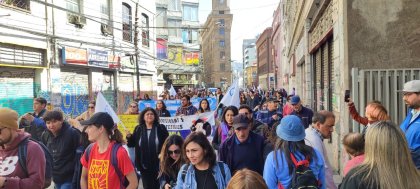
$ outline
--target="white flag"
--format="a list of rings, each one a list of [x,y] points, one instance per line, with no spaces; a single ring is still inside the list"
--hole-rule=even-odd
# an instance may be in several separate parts
[[[119,123],[120,121],[117,115],[107,101],[104,97],[101,92],[98,92],[96,100],[95,113],[98,112],[107,112],[112,118],[114,122],[115,123]]]
[[[221,104],[222,102],[224,106],[235,106],[239,108],[240,104],[240,100],[239,95],[240,88],[238,85],[238,80],[236,79],[231,87],[229,87],[224,96],[220,102]]]
[[[176,91],[171,83],[171,87],[169,91],[170,95],[175,97],[177,95]]]

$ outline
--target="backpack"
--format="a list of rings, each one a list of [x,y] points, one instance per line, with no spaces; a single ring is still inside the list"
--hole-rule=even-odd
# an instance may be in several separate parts
[[[51,184],[52,180],[52,178],[53,158],[47,147],[42,143],[31,138],[25,138],[18,146],[18,155],[19,163],[26,175],[29,176],[29,173],[28,173],[26,161],[27,157],[27,146],[29,141],[32,141],[38,144],[42,149],[45,156],[46,161],[45,168],[45,175],[44,188],[48,188]]]
[[[185,178],[189,165],[190,164],[185,164],[187,165],[183,167],[182,172],[182,177],[181,177],[184,183],[185,180]],[[225,173],[224,166],[223,162],[217,162],[217,164],[218,164],[222,174],[223,178],[227,177],[226,176]]]
[[[120,170],[118,166],[118,162],[117,153],[119,148],[123,146],[119,143],[115,143],[112,147],[111,154],[111,164],[113,167],[120,181],[120,189],[126,188],[127,187],[129,183],[127,179],[123,174],[121,170]],[[89,161],[90,153],[94,144],[95,143],[92,143],[86,148],[85,153],[85,159],[87,163]]]
[[[295,168],[291,182],[288,188],[291,189],[305,189],[309,188],[312,189],[316,189],[320,188],[320,183],[316,178],[313,172],[310,168],[309,166],[309,162],[308,158],[305,158],[305,159],[301,161],[297,161],[295,157],[292,153],[290,153],[291,161],[292,159]],[[278,189],[283,189],[284,188],[279,182],[279,184]]]

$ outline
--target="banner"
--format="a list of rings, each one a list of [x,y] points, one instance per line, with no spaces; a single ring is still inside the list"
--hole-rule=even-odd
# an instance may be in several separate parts
[[[174,97],[177,95],[176,91],[171,83],[171,87],[169,91],[170,95]]]
[[[191,132],[191,126],[195,124],[197,120],[201,119],[201,123],[196,125],[196,131],[200,131],[205,133],[208,139],[211,141],[213,137],[215,129],[215,126],[214,111],[210,112],[208,112],[197,115],[184,116],[166,117],[161,117],[160,120],[160,124],[161,124],[165,125],[170,135],[176,134],[181,136],[185,139]],[[207,128],[202,128],[206,126],[204,125],[208,125],[211,127]]]
[[[168,111],[170,112],[171,116],[175,116],[176,112],[176,111],[181,105],[181,101],[179,100],[164,100],[164,102],[166,106]],[[147,107],[155,108],[156,106],[156,101],[154,100],[142,100],[138,102],[139,111],[141,111]],[[211,111],[213,111],[215,110],[217,106],[217,102],[216,98],[212,97],[210,99],[210,97],[206,99],[209,101]],[[197,109],[199,106],[199,102],[200,102],[202,98],[193,98],[192,97],[191,102]],[[239,91],[238,94],[239,96]]]
[[[227,89],[226,93],[220,102],[221,104],[222,102],[224,106],[236,106],[238,109],[240,105],[239,91],[238,80],[235,80],[233,83],[233,85]]]

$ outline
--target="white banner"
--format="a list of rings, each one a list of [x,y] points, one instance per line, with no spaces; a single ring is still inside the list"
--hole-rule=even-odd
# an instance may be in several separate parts
[[[240,103],[239,93],[240,89],[238,85],[238,80],[236,80],[232,83],[234,84],[230,87],[229,87],[224,96],[220,102],[221,103],[225,106],[235,106],[239,109]]]
[[[177,95],[176,91],[171,83],[171,87],[169,91],[170,95],[174,97]]]
[[[101,92],[98,92],[96,100],[95,113],[98,112],[107,112],[112,118],[115,124],[120,122],[120,120],[117,115],[107,101],[104,97]]]
[[[212,138],[215,127],[214,111],[210,112],[208,112],[197,115],[184,116],[166,117],[160,117],[160,124],[161,124],[165,125],[170,134],[176,134],[181,136],[185,139],[191,131],[191,126],[193,126],[198,120],[200,124],[196,124],[196,131],[201,131],[205,133],[208,138]]]

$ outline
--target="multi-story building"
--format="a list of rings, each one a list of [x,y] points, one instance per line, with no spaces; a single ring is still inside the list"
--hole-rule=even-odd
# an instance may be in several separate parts
[[[275,85],[274,72],[275,72],[274,68],[274,64],[272,56],[272,42],[271,38],[272,32],[272,28],[270,27],[265,29],[263,33],[261,34],[257,40],[256,44],[257,56],[257,69],[258,83],[260,88],[265,90],[273,88]]]
[[[349,132],[360,132],[360,125],[350,120],[347,105],[344,101],[344,91],[351,88],[351,96],[359,112],[364,112],[366,103],[372,100],[379,100],[387,109],[394,123],[401,123],[407,112],[401,94],[396,91],[401,89],[405,82],[414,79],[419,79],[420,71],[420,40],[418,19],[420,12],[415,7],[420,7],[420,1],[407,2],[402,0],[372,0],[368,2],[354,1],[325,0],[303,1],[284,0],[279,2],[283,13],[282,22],[283,34],[285,39],[283,49],[285,60],[281,66],[282,74],[279,78],[287,75],[289,79],[286,83],[287,89],[294,87],[305,105],[309,106],[315,110],[328,110],[334,112],[339,119],[335,125],[335,130],[330,141],[326,143],[326,149],[330,150],[329,161],[340,171],[348,158],[341,146],[341,138]]]
[[[166,82],[166,88],[169,88],[172,84],[175,88],[190,87],[198,87],[198,81],[201,70],[199,66],[200,62],[200,45],[199,34],[200,26],[198,18],[198,12],[199,0],[156,0],[157,18],[157,34],[156,38],[157,44],[157,55],[158,61],[157,61],[159,73],[162,75]]]
[[[212,10],[207,19],[204,25],[205,30],[201,33],[202,41],[203,62],[204,66],[203,79],[207,87],[220,87],[225,88],[232,83],[231,70],[231,30],[233,15],[230,13],[229,0],[212,0]]]
[[[273,19],[272,26],[273,30],[271,38],[272,40],[272,45],[273,51],[272,56],[274,63],[274,71],[275,69],[274,76],[275,88],[277,89],[284,88],[283,84],[281,83],[283,82],[282,78],[282,70],[280,69],[284,63],[282,61],[284,60],[283,56],[283,52],[284,36],[282,32],[283,28],[280,26],[284,25],[282,24],[283,18],[282,20],[283,13],[281,9],[282,3],[281,4],[281,0],[277,8],[274,12],[273,15]]]
[[[243,41],[242,50],[243,54],[244,78],[244,86],[248,88],[252,88],[254,86],[258,86],[257,70],[257,66],[256,45],[256,39],[244,39]]]
[[[132,100],[146,93],[152,96],[156,96],[159,84],[153,58],[155,53],[154,30],[155,4],[144,1],[138,5],[129,0],[117,1],[109,1],[105,0],[97,1],[57,0],[53,4],[43,1],[15,0],[15,1],[0,1],[0,89],[0,106],[10,107],[16,110],[21,114],[32,111],[32,101],[34,97],[45,97],[53,107],[60,107],[67,116],[72,117],[79,115],[86,110],[89,100],[93,100],[98,92],[102,92],[112,107],[118,112],[124,112]],[[137,17],[139,22],[135,23]]]

